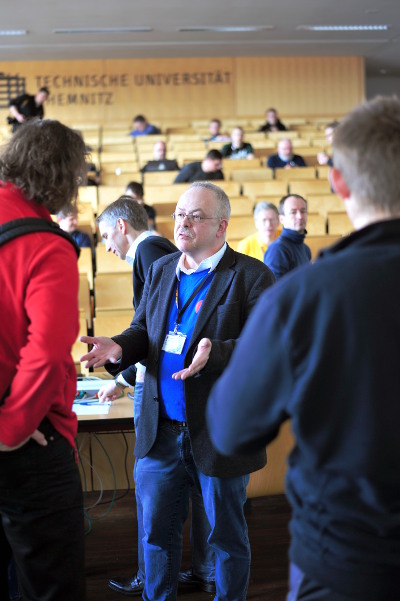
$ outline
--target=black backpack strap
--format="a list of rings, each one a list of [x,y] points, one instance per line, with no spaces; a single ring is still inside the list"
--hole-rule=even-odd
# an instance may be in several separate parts
[[[24,218],[13,220],[0,225],[0,246],[12,240],[17,237],[31,233],[40,232],[49,232],[60,236],[69,241],[73,246],[76,252],[78,259],[80,254],[80,248],[69,234],[61,229],[55,222],[46,220],[46,219],[26,217]]]

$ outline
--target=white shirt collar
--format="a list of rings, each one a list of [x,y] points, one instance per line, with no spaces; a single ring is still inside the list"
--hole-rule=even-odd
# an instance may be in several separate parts
[[[134,261],[137,248],[140,243],[145,239],[149,237],[155,235],[150,230],[146,230],[140,234],[132,244],[129,249],[126,255],[126,261],[127,261],[129,265],[133,266]]]
[[[179,281],[180,278],[180,271],[188,275],[208,269],[210,273],[215,270],[218,264],[222,258],[225,252],[227,247],[227,243],[225,242],[221,249],[211,256],[203,260],[196,269],[189,269],[185,267],[184,262],[184,253],[182,253],[177,265],[176,270],[176,274]]]

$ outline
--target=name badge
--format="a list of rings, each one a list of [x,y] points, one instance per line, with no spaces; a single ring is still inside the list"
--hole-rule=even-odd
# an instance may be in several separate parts
[[[162,348],[166,352],[176,354],[180,354],[182,353],[185,342],[187,335],[180,333],[175,333],[170,331],[166,336]]]

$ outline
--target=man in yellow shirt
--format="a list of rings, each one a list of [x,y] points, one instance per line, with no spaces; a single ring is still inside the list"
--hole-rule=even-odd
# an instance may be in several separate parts
[[[279,213],[277,208],[273,203],[262,201],[255,206],[253,215],[257,232],[248,236],[239,242],[237,251],[262,261],[265,253],[269,245],[277,238],[281,231],[279,220]]]

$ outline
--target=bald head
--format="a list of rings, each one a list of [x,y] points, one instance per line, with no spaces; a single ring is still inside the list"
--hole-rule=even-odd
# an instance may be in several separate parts
[[[165,142],[161,141],[158,141],[154,144],[153,149],[154,160],[164,160],[166,157],[166,150],[167,150]]]

